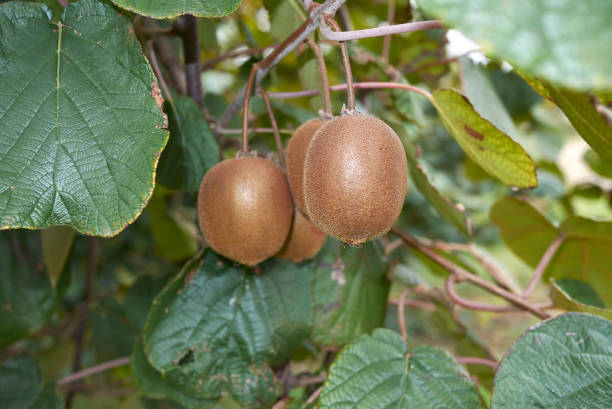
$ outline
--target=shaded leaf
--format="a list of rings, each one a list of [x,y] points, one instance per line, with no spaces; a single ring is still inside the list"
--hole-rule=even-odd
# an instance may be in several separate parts
[[[611,302],[612,298],[612,284],[607,261],[612,254],[612,222],[600,222],[580,217],[572,217],[564,221],[557,229],[540,213],[529,204],[516,198],[506,197],[496,202],[491,210],[491,219],[500,229],[501,236],[510,249],[529,265],[535,268],[548,247],[559,234],[563,234],[565,238],[545,272],[545,277],[564,278],[573,278],[587,282],[596,289],[606,303]]]
[[[609,74],[609,68],[612,64],[612,54],[601,51],[607,49],[612,38],[612,26],[608,23],[612,17],[612,3],[605,1],[567,2],[548,2],[544,0],[517,0],[510,2],[500,2],[484,0],[418,0],[418,4],[425,12],[442,20],[446,25],[457,28],[480,45],[487,54],[491,54],[537,77],[541,77],[553,82],[577,89],[606,88],[612,87],[612,78]],[[597,36],[590,35],[596,31]]]
[[[36,269],[35,264],[40,259],[38,234],[31,232],[0,232],[0,347],[24,337],[40,329],[50,317],[55,303],[56,295],[47,276],[43,272]]]
[[[607,178],[612,179],[612,163],[608,162],[604,160],[594,150],[590,149],[585,152],[583,158],[585,161],[593,171],[602,176]]]
[[[243,0],[193,0],[189,1],[159,0],[152,1],[148,0],[112,0],[117,6],[137,13],[142,15],[160,19],[165,18],[170,18],[185,14],[190,14],[201,17],[219,17],[231,14],[237,10]]]
[[[551,279],[551,283],[550,296],[555,306],[570,311],[585,312],[603,317],[612,321],[612,310],[603,308],[604,304],[595,291],[589,284],[578,280],[568,279],[557,280]]]
[[[29,357],[25,356],[21,356],[5,361],[0,370],[0,395],[3,409],[62,409],[64,406],[60,399],[56,396],[54,384],[48,383],[44,383],[40,369],[35,361]]]
[[[87,318],[88,320],[87,324],[92,334],[92,341],[97,361],[102,362],[129,355],[132,350],[132,347],[140,329],[130,321],[123,306],[113,297],[106,297],[89,309]]]
[[[53,25],[48,7],[36,3],[10,2],[0,4],[0,52],[2,68],[0,75],[0,220],[0,229],[17,228],[44,228],[56,225],[70,225],[80,232],[108,237],[115,235],[137,218],[152,193],[157,160],[167,138],[162,113],[158,104],[161,99],[151,68],[143,55],[129,20],[109,5],[93,0],[82,0],[71,4],[65,9],[60,23]]]
[[[124,304],[126,313],[130,320],[137,329],[143,329],[148,312],[155,297],[161,291],[168,280],[168,276],[156,277],[146,275],[139,278],[135,283],[131,285],[127,291]]]
[[[590,97],[587,93],[582,93],[565,89],[561,89],[548,84],[547,88],[555,103],[561,108],[576,130],[589,145],[604,159],[608,162],[612,164],[612,127],[606,121],[597,111],[591,102]]]
[[[447,130],[452,134],[468,156],[489,173],[508,185],[524,188],[537,186],[537,181],[534,163],[522,147],[487,121],[478,115],[468,100],[460,94],[450,89],[444,90],[435,90],[433,94],[433,102]]]
[[[464,369],[446,352],[439,348],[423,346],[415,348],[409,351],[403,339],[397,333],[384,329],[378,329],[371,335],[364,335],[359,338],[342,350],[332,365],[320,399],[320,409],[336,409],[417,408],[423,409],[444,408],[481,408],[480,400],[475,386]]]
[[[311,316],[309,287],[311,263],[298,265],[280,260],[271,260],[260,265],[261,275],[256,275],[247,267],[237,267],[207,250],[203,256],[190,261],[156,298],[147,318],[143,338],[148,360],[162,375],[167,382],[180,388],[182,392],[196,399],[217,400],[224,392],[243,405],[253,408],[270,406],[280,393],[280,386],[271,368],[286,358],[309,333]]]
[[[380,246],[376,241],[367,243],[360,248],[344,247],[336,240],[329,238],[317,257],[317,266],[312,277],[313,324],[312,339],[318,344],[341,346],[362,334],[367,333],[383,325],[386,309],[386,303],[389,286],[385,276],[387,269]]]
[[[612,399],[612,323],[605,319],[587,314],[567,313],[555,318],[544,321],[531,328],[516,341],[499,364],[496,374],[492,402],[492,409],[549,409],[601,408],[608,407]]]
[[[47,270],[54,289],[66,263],[75,238],[75,230],[70,227],[64,226],[56,226],[41,231],[42,243],[42,250],[45,266]]]
[[[202,116],[200,109],[192,99],[181,96],[165,103],[165,110],[168,114],[168,119],[170,135],[168,143],[160,158],[157,175],[158,181],[168,188],[193,192],[198,191],[202,179],[205,173],[219,161],[219,146],[207,122]]]

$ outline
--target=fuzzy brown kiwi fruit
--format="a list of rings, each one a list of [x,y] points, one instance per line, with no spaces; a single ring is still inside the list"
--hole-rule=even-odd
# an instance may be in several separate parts
[[[324,232],[348,244],[357,245],[387,232],[400,214],[407,191],[407,163],[403,146],[397,134],[386,124],[376,117],[360,114],[353,114],[337,117],[329,121],[316,132],[308,147],[304,164],[303,191],[307,213],[311,220]]]
[[[310,258],[314,257],[323,245],[328,236],[318,228],[296,207],[292,226],[289,235],[284,245],[276,256],[277,257],[289,260],[297,263]]]
[[[315,132],[329,120],[313,119],[304,123],[298,127],[288,142],[285,155],[286,170],[290,188],[296,205],[305,214],[307,214],[304,202],[303,189],[303,180],[304,162],[308,146]]]
[[[252,266],[276,254],[285,242],[291,226],[293,214],[293,203],[285,175],[277,165],[265,159],[254,157],[242,157],[226,160],[216,165],[206,173],[201,183],[198,196],[198,213],[201,230],[207,242],[216,252],[241,263]]]

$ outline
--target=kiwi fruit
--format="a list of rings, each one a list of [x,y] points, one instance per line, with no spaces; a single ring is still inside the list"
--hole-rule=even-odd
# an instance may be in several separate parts
[[[289,184],[295,203],[300,210],[306,214],[306,210],[304,202],[303,189],[303,184],[304,162],[308,146],[315,132],[329,120],[321,119],[313,119],[304,123],[297,128],[288,142],[286,149],[285,160],[287,176]]]
[[[392,226],[401,212],[407,191],[407,163],[403,146],[397,134],[383,121],[373,116],[361,114],[346,114],[328,121],[316,132],[308,147],[304,164],[303,185],[304,200],[308,216],[322,231],[350,245],[358,245],[368,240],[386,233]]]
[[[200,226],[205,239],[214,250],[224,256],[246,265],[252,266],[276,254],[283,245],[291,227],[294,207],[286,178],[280,167],[268,160],[256,157],[240,157],[222,161],[207,172],[202,180],[198,195],[198,213]]]
[[[296,207],[291,229],[288,237],[284,245],[276,256],[277,257],[289,260],[297,263],[315,256],[323,245],[328,236],[318,228]]]

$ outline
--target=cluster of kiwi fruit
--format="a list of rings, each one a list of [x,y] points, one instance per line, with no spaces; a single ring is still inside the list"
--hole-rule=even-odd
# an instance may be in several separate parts
[[[352,109],[332,118],[329,95],[326,96],[326,118],[310,120],[299,126],[288,142],[285,159],[286,173],[275,162],[244,153],[233,159],[224,160],[206,173],[201,183],[198,198],[198,211],[200,226],[208,245],[224,256],[243,264],[253,266],[270,257],[275,256],[297,262],[314,257],[329,235],[349,245],[359,245],[387,232],[400,214],[407,191],[407,164],[403,146],[396,133],[386,124],[376,117],[359,113]],[[354,93],[350,85],[349,107],[354,109]],[[247,150],[246,132],[243,128],[243,150]],[[347,78],[351,78],[350,65],[346,61]],[[326,79],[323,66],[321,77]],[[249,107],[246,99],[244,112]]]
[[[208,244],[217,252],[240,263],[252,266],[274,255],[297,262],[315,256],[328,234],[350,245],[359,245],[388,231],[400,214],[407,190],[407,164],[403,147],[397,135],[387,124],[374,116],[352,113],[328,119],[313,119],[300,126],[289,141],[286,151],[286,175],[278,165],[269,160],[253,156],[243,156],[222,161],[210,170],[203,178],[198,197],[198,212],[201,229]]]

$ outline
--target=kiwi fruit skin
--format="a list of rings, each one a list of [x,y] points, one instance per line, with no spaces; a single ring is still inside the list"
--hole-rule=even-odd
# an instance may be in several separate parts
[[[314,135],[308,147],[304,165],[303,190],[307,213],[311,220],[324,232],[350,245],[359,245],[366,241],[386,233],[397,219],[402,209],[407,190],[407,163],[404,148],[397,134],[383,121],[373,116],[361,114],[351,114],[334,118],[321,127]]]
[[[285,158],[286,170],[290,188],[296,205],[305,214],[307,214],[304,201],[303,188],[303,183],[304,163],[308,146],[316,131],[328,121],[324,119],[313,119],[304,123],[297,128],[288,142],[286,149]]]
[[[285,175],[277,165],[268,160],[255,157],[241,157],[222,161],[206,173],[201,183],[198,195],[198,213],[201,230],[208,244],[217,252],[240,263],[252,266],[276,254],[283,245],[291,228],[294,207]]]
[[[327,235],[318,228],[296,207],[292,225],[289,235],[284,245],[276,256],[280,258],[289,260],[298,263],[304,260],[312,258],[317,254],[325,242]]]

